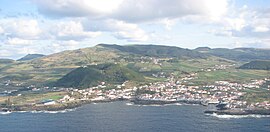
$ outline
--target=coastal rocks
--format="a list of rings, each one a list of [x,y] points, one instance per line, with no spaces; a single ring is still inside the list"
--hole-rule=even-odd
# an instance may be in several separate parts
[[[201,100],[149,100],[139,99],[137,98],[130,101],[134,103],[134,104],[143,105],[159,105],[172,104],[177,103],[192,104],[201,104]]]
[[[225,115],[270,115],[270,110],[264,109],[228,109],[226,110],[207,110],[203,112],[209,114]]]

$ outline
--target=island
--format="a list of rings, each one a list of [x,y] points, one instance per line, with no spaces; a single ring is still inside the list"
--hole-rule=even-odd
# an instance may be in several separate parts
[[[245,51],[249,54],[251,49],[241,49],[240,53],[238,49],[226,49],[226,53],[230,51],[234,56],[225,56],[220,49],[200,48],[194,50],[184,49],[176,47],[151,45],[136,45],[126,46],[101,44],[94,47],[71,51],[67,51],[23,61],[11,61],[0,63],[0,111],[6,112],[27,111],[58,111],[68,109],[73,109],[89,103],[99,103],[117,101],[128,101],[136,105],[164,105],[177,103],[202,105],[206,107],[202,113],[210,114],[247,115],[251,114],[270,115],[270,78],[269,70],[260,68],[256,69],[256,65],[252,65],[252,69],[247,69],[250,67],[241,68],[247,63],[235,61],[238,60],[245,61],[249,59],[251,62],[253,58],[265,59],[265,51],[255,50],[256,54],[252,54],[252,58],[238,58],[237,55],[241,54]]]

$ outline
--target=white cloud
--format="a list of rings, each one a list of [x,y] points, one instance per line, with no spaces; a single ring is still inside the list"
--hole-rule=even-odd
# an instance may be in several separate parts
[[[239,3],[233,0],[31,0],[36,6],[38,11],[36,14],[36,9],[30,9],[35,16],[16,15],[16,17],[4,17],[0,21],[0,40],[1,48],[9,48],[14,53],[18,53],[19,49],[27,48],[30,53],[34,50],[43,52],[42,45],[50,52],[61,51],[67,49],[72,49],[80,47],[85,47],[85,44],[93,42],[114,41],[110,43],[120,43],[133,41],[140,42],[169,43],[173,44],[178,43],[184,43],[196,45],[209,39],[214,42],[223,43],[219,45],[225,47],[230,47],[230,43],[236,41],[238,46],[249,46],[270,47],[270,42],[268,38],[270,38],[270,9],[263,6],[258,9],[244,5],[239,8]],[[14,9],[15,14],[22,14],[21,10]],[[215,38],[212,34],[223,37]],[[195,41],[193,36],[198,36]],[[159,27],[164,26],[166,30]],[[204,33],[208,31],[209,35]],[[184,33],[185,37],[181,37]],[[246,40],[250,40],[250,44]]]
[[[32,47],[23,47],[19,49],[17,49],[17,53],[23,55],[29,54],[40,53],[40,51],[39,50]]]
[[[119,39],[123,39],[129,41],[136,41],[134,42],[141,41],[147,41],[148,39],[148,37],[143,30],[137,30],[135,31],[130,32],[126,31],[120,31],[116,32],[113,34],[115,37]]]
[[[56,40],[58,41],[53,41],[51,45],[48,47],[50,51],[56,53],[54,52],[59,52],[64,50],[68,50],[77,49],[77,47],[80,43],[80,42],[73,40],[67,40],[69,41],[61,40],[62,41]]]
[[[218,22],[216,22],[220,24],[221,28],[217,29],[214,29],[214,32],[210,32],[216,35],[227,36],[239,37],[254,38],[269,38],[270,36],[270,21],[268,13],[263,10],[258,10],[250,9],[246,6],[241,7],[243,8],[233,10],[225,16],[223,17],[225,18]]]
[[[245,41],[239,42],[241,41],[236,41],[234,45],[232,46],[236,48],[237,47],[250,47],[263,48],[270,47],[270,39],[258,39],[256,40],[257,39],[253,40]]]
[[[179,21],[176,19],[163,19],[159,21],[160,23],[164,25],[167,30],[172,30],[172,27]]]
[[[108,25],[115,28],[112,30],[114,30],[113,34],[116,38],[121,39],[123,39],[129,41],[146,41],[148,40],[148,36],[143,29],[140,28],[135,24],[126,23],[122,21],[114,21]]]
[[[223,15],[226,11],[227,9],[227,0],[218,0],[220,1],[212,0],[199,0],[201,1],[195,0],[171,0],[167,1],[163,0],[125,0],[120,6],[118,10],[113,14],[116,19],[132,22],[151,21],[161,19],[170,19],[179,18],[190,15],[204,15],[212,17],[219,17]]]
[[[42,32],[40,28],[37,20],[31,19],[10,19],[12,20],[7,20],[7,22],[6,22],[2,25],[4,29],[5,34],[6,34],[10,37],[15,37],[27,39],[38,39],[40,34]]]
[[[164,0],[105,0],[49,0],[43,1],[35,0],[35,4],[36,2],[39,12],[48,16],[59,17],[88,17],[95,18],[116,19],[124,21],[131,22],[151,21],[159,19],[166,19],[177,18],[189,15],[205,15],[215,19],[225,14],[227,10],[228,0],[218,0],[220,1],[212,0],[168,0],[170,1]]]
[[[7,44],[16,45],[28,45],[32,44],[32,41],[31,40],[27,40],[19,38],[8,38],[6,42]]]
[[[255,26],[254,32],[268,32],[269,30],[269,28],[265,26],[257,26],[256,28]]]
[[[218,0],[220,1],[212,0],[171,0],[167,1],[163,0],[95,0],[54,0],[40,1],[36,0],[35,2],[37,5],[39,12],[47,16],[51,16],[60,18],[67,17],[73,18],[75,17],[86,18],[89,20],[82,25],[89,31],[100,31],[111,32],[112,35],[118,39],[123,39],[129,41],[145,41],[149,39],[149,35],[147,35],[145,31],[137,25],[143,22],[158,24],[163,24],[167,30],[171,30],[173,26],[181,17],[181,19],[190,17],[207,18],[205,21],[216,21],[221,19],[226,13],[228,9],[228,0]],[[76,36],[75,34],[79,34],[79,32],[72,34],[75,32],[69,30],[68,32],[63,31],[56,34],[58,39],[80,39],[79,36],[85,36],[83,35]]]
[[[6,49],[0,49],[0,58],[9,57],[13,55],[13,54],[10,50]]]
[[[4,33],[4,29],[0,26],[0,34]]]
[[[225,21],[226,25],[232,29],[237,31],[241,31],[246,25],[246,23],[245,19],[241,18],[233,18],[235,19],[226,18]]]
[[[207,32],[218,36],[225,36],[229,37],[233,35],[231,31],[229,30],[224,29],[216,30],[212,29],[214,30],[210,30]]]
[[[51,26],[49,32],[50,32],[52,37],[58,40],[82,40],[99,36],[100,34],[101,36],[101,32],[98,32],[84,31],[84,29],[81,23],[80,22],[70,21],[66,21],[64,22],[56,23],[56,24]]]
[[[93,17],[100,17],[109,13],[118,8],[119,4],[121,4],[123,0],[44,0],[34,0],[34,1],[38,6],[38,10],[43,14],[53,17],[80,17],[84,16]]]
[[[144,41],[148,40],[149,35],[148,37],[147,33],[136,24],[129,23],[122,21],[110,19],[108,20],[100,20],[96,21],[90,20],[86,20],[83,22],[83,26],[84,26],[86,30],[93,31],[99,31],[108,32],[112,33],[113,36],[119,39],[123,39],[129,41]]]

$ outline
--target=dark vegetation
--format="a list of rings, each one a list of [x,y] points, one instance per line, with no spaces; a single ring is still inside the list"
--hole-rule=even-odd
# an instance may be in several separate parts
[[[243,65],[238,68],[242,69],[248,69],[263,70],[270,70],[270,61],[266,61],[259,60],[255,61],[252,61]]]
[[[138,73],[122,65],[118,64],[101,64],[97,65],[93,65],[85,67],[81,67],[74,70],[69,73],[60,79],[55,83],[55,86],[68,87],[75,87],[86,88],[88,87],[97,85],[103,82],[114,84],[119,84],[129,80],[136,81],[141,81],[145,78],[144,77]]]
[[[219,48],[211,49],[207,47],[201,47],[194,50],[202,53],[206,53],[214,56],[218,56],[219,57],[228,59],[238,61],[244,61],[261,60],[270,60],[270,50],[264,49],[246,48],[237,48],[233,49]]]
[[[152,45],[130,45],[126,46],[114,45],[103,44],[99,44],[99,46],[115,49],[120,51],[129,53],[134,54],[136,54],[144,56],[163,57],[167,57],[186,58],[207,58],[208,56],[208,55],[187,49],[180,48],[178,47],[170,46]]]
[[[17,60],[18,61],[25,61],[34,59],[39,58],[44,56],[46,55],[38,54],[29,54]]]
[[[13,63],[15,61],[11,59],[0,59],[0,64],[6,64]]]

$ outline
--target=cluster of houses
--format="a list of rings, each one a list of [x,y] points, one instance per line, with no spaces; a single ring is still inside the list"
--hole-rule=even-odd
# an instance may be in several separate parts
[[[240,84],[238,83],[233,83],[226,81],[216,81],[215,84],[211,85],[199,86],[187,86],[180,84],[182,83],[162,82],[154,83],[150,85],[146,85],[142,87],[141,88],[148,92],[144,94],[139,95],[139,98],[145,100],[169,100],[167,101],[174,100],[200,100],[203,102],[226,102],[228,108],[259,108],[270,109],[270,102],[266,100],[267,101],[259,102],[248,102],[245,100],[243,98],[246,93],[245,91],[246,89],[255,88],[261,88],[262,85],[266,83],[266,81],[270,80],[266,78],[265,79],[259,80],[253,80],[249,83]]]
[[[270,109],[270,101],[257,102],[253,103],[245,100],[243,98],[246,93],[245,90],[252,88],[259,88],[268,81],[270,81],[270,79],[253,80],[249,83],[242,84],[225,81],[216,81],[213,85],[195,86],[191,86],[185,85],[181,82],[188,80],[188,78],[193,78],[196,74],[181,78],[177,80],[172,76],[164,82],[160,82],[150,83],[149,84],[131,88],[126,88],[124,83],[121,85],[116,85],[115,88],[106,89],[106,84],[104,83],[98,86],[80,90],[71,88],[69,91],[69,95],[64,96],[61,100],[57,101],[63,103],[70,101],[78,100],[101,101],[111,101],[115,100],[124,99],[129,100],[135,98],[146,100],[173,101],[182,100],[191,100],[200,101],[205,103],[212,102],[226,102],[228,108],[259,108]]]
[[[132,88],[123,88],[124,86],[124,84],[115,86],[115,88],[107,89],[105,84],[85,89],[72,89],[74,88],[69,89],[69,95],[64,96],[63,98],[59,100],[59,102],[64,103],[70,101],[82,100],[95,101],[111,101],[116,100],[123,99],[127,100],[133,98],[135,93],[134,91],[138,90],[137,89],[136,87]]]

